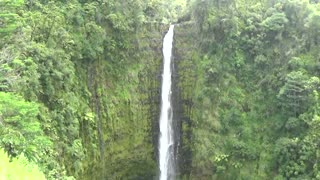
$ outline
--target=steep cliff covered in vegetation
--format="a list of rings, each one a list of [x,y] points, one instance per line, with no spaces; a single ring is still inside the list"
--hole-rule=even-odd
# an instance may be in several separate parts
[[[184,6],[179,0],[166,3],[162,1],[99,1],[47,1],[43,0],[29,1],[20,1],[0,0],[0,147],[4,149],[11,158],[18,157],[22,154],[32,163],[36,163],[49,179],[151,179],[158,174],[157,159],[157,152],[159,97],[162,37],[164,32],[168,27],[167,23],[176,17],[177,12],[182,11]]]
[[[175,58],[178,71],[180,96],[183,107],[182,113],[184,117],[181,123],[182,131],[186,135],[182,135],[183,143],[182,152],[192,152],[184,156],[186,164],[179,164],[184,169],[183,176],[188,179],[319,179],[319,122],[320,61],[319,46],[319,19],[320,7],[318,3],[313,1],[288,0],[280,1],[205,1],[194,1],[191,21],[176,28]]]
[[[170,22],[179,22],[175,29],[174,42],[173,101],[176,136],[175,152],[177,156],[177,179],[319,179],[320,101],[319,97],[320,85],[320,4],[315,0],[195,0],[191,1],[139,0],[122,1],[112,0],[51,0],[0,0],[0,167],[0,179],[25,176],[52,179],[154,179],[159,173],[157,162],[158,127],[162,57],[161,50],[163,36]],[[14,174],[8,167],[19,168],[19,174]]]

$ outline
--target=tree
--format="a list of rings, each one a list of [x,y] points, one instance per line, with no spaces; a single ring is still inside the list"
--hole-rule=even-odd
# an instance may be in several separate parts
[[[298,117],[298,115],[305,111],[308,107],[308,97],[307,84],[308,76],[303,73],[303,72],[299,71],[295,71],[293,72],[292,72],[287,75],[285,85],[281,88],[279,93],[278,96],[282,102],[282,106],[285,107],[287,113],[293,115],[294,117]]]
[[[24,153],[28,159],[33,160],[37,159],[47,150],[51,148],[52,142],[44,135],[37,117],[39,113],[38,105],[35,103],[27,102],[19,96],[15,95],[11,93],[0,92],[0,136],[1,138],[0,145],[10,156],[14,157],[20,154]]]
[[[17,29],[20,25],[19,21],[20,19],[20,15],[18,14],[18,10],[22,8],[21,7],[23,4],[23,0],[17,0],[13,1],[9,0],[0,0],[0,38],[2,39],[0,43],[0,49],[6,41],[7,37],[12,35],[13,31]]]

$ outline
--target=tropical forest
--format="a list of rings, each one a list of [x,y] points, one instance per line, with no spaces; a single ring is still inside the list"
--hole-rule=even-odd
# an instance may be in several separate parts
[[[320,0],[0,0],[0,180],[320,180]]]

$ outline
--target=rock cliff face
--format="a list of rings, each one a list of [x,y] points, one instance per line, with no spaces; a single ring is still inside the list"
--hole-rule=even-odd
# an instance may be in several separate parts
[[[158,126],[159,115],[162,51],[162,38],[168,26],[161,24],[150,24],[145,26],[137,36],[132,43],[134,45],[129,57],[132,63],[126,64],[126,70],[120,74],[116,72],[114,76],[110,72],[110,62],[103,59],[99,59],[95,62],[77,63],[77,69],[79,76],[79,81],[84,82],[82,86],[88,94],[86,101],[90,103],[90,108],[94,117],[94,121],[83,121],[81,124],[81,133],[87,154],[83,179],[151,179],[156,177],[158,172],[158,165],[157,161],[158,155],[158,140],[159,124]],[[91,144],[95,144],[94,148]]]
[[[175,147],[175,151],[177,159],[177,176],[181,178],[185,177],[189,177],[190,172],[191,172],[192,154],[191,148],[192,144],[192,127],[193,125],[192,118],[193,94],[197,79],[196,74],[197,67],[196,69],[195,57],[197,52],[196,43],[196,37],[193,31],[194,28],[192,28],[193,24],[180,24],[175,26],[175,31],[173,53],[174,57],[173,66],[174,70],[173,79],[173,106],[175,127],[176,135],[176,142],[178,142]]]

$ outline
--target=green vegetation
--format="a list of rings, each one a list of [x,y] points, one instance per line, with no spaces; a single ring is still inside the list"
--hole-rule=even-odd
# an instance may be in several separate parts
[[[161,50],[162,38],[170,22],[179,22],[175,30],[174,56],[178,75],[174,77],[179,115],[178,128],[181,132],[181,141],[178,146],[179,156],[179,176],[184,179],[319,179],[320,100],[319,96],[320,86],[320,4],[315,0],[195,0],[191,1],[139,0],[124,1],[110,0],[99,1],[85,0],[0,0],[0,150],[0,179],[21,179],[30,175],[30,179],[45,178],[50,179],[153,179],[158,175],[157,156],[160,76],[162,55]]]
[[[146,1],[142,0],[124,1],[109,0],[105,1],[75,0],[68,1],[26,0],[0,0],[0,138],[0,145],[12,159],[23,154],[31,162],[37,164],[47,179],[124,179],[150,179],[157,175],[156,154],[154,144],[157,138],[156,126],[158,113],[159,95],[158,89],[160,84],[158,77],[160,73],[162,33],[167,29],[167,23],[177,18],[177,14],[185,11],[185,1],[170,1],[169,4],[162,0]]]
[[[192,6],[192,22],[182,25],[176,29],[176,55],[178,59],[177,65],[180,70],[179,88],[181,92],[185,119],[182,123],[182,128],[192,134],[183,136],[185,152],[191,149],[192,155],[187,156],[189,164],[185,169],[184,176],[188,179],[319,179],[319,173],[319,137],[319,111],[320,71],[319,50],[320,46],[319,35],[319,21],[320,5],[316,2],[296,0],[271,1],[214,1],[204,0],[194,2]],[[198,41],[197,45],[193,45],[194,39]]]
[[[23,98],[14,95],[9,93],[0,92],[0,106],[1,124],[2,126],[0,135],[1,139],[1,144],[5,149],[8,154],[13,157],[23,153],[29,160],[34,158],[39,159],[39,155],[43,153],[47,150],[51,148],[52,144],[49,138],[45,136],[43,131],[37,118],[39,111],[38,106],[34,103],[24,101]]]

